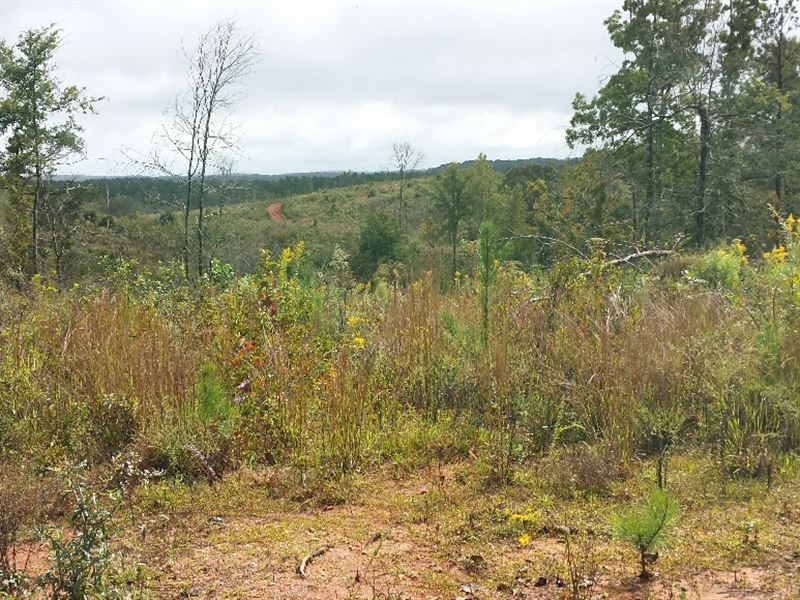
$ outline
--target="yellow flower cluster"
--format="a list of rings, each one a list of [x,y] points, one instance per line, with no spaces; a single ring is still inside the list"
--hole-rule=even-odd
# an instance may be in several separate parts
[[[744,258],[745,263],[747,259],[745,255],[746,250],[746,246],[739,239],[735,239],[731,245],[731,250],[734,255],[743,258]]]
[[[770,251],[763,254],[763,259],[768,262],[771,262],[777,264],[783,263],[786,257],[787,253],[786,248],[782,245],[778,245]]]
[[[355,328],[366,323],[366,319],[362,317],[358,316],[352,316],[347,319],[347,325],[352,328]]]
[[[510,510],[506,509],[506,515],[511,523],[519,523],[525,526],[535,524],[540,518],[542,514],[538,511],[527,511],[524,513],[512,513]]]
[[[509,509],[504,509],[503,514],[510,524],[522,529],[522,534],[516,539],[521,546],[526,546],[530,544],[532,539],[528,531],[534,527],[537,522],[541,519],[541,511],[527,510],[521,513],[514,512]]]

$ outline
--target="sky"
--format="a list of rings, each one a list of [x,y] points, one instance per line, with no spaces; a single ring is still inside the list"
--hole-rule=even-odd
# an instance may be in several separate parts
[[[0,2],[0,37],[12,44],[23,30],[55,23],[63,30],[64,41],[56,56],[61,81],[86,87],[89,94],[106,98],[97,105],[97,114],[81,117],[86,143],[86,158],[60,171],[93,175],[122,175],[140,172],[130,159],[146,155],[158,141],[165,110],[187,87],[187,67],[182,50],[194,48],[200,35],[221,19],[236,18],[243,33],[255,35],[259,49],[258,62],[237,87],[238,99],[229,118],[235,126],[238,150],[232,157],[236,172],[274,174],[278,173],[345,170],[368,171],[390,169],[392,143],[407,141],[424,153],[422,168],[473,158],[483,151],[491,159],[574,156],[563,140],[575,92],[593,95],[622,59],[609,40],[603,22],[622,1],[588,0],[400,1],[162,2]]]

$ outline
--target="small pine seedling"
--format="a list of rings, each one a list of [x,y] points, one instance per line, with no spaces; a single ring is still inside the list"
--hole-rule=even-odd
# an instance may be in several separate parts
[[[617,537],[630,543],[639,551],[641,568],[640,578],[649,579],[652,575],[648,570],[648,565],[656,561],[658,557],[656,550],[663,540],[666,534],[674,521],[678,508],[676,500],[669,496],[664,490],[656,489],[644,502],[617,516],[614,521],[614,530]]]

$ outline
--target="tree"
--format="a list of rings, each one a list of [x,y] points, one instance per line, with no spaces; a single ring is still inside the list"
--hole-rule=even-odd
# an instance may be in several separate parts
[[[648,242],[658,227],[653,223],[662,186],[660,178],[663,140],[676,125],[675,120],[678,113],[679,83],[684,80],[685,48],[683,37],[688,30],[687,7],[691,0],[666,0],[662,2],[649,2],[645,0],[625,0],[622,10],[617,10],[605,22],[614,45],[625,53],[625,58],[619,70],[611,76],[595,98],[588,100],[578,93],[572,105],[575,111],[567,137],[569,146],[602,144],[612,149],[628,163],[628,172],[635,176],[636,190],[632,196],[631,216],[635,237]],[[630,146],[634,146],[640,151],[630,152]]]
[[[467,181],[468,192],[471,196],[472,216],[471,233],[477,233],[483,222],[497,219],[495,213],[501,204],[500,191],[503,178],[494,170],[485,153],[480,153],[477,158],[468,168],[465,174]]]
[[[48,241],[55,271],[56,280],[59,285],[63,282],[63,256],[71,247],[73,240],[83,221],[82,209],[93,190],[89,187],[72,184],[66,184],[53,189],[48,195],[48,202],[44,203],[41,210],[45,226],[46,225]]]
[[[392,153],[393,165],[398,174],[400,183],[399,190],[398,213],[398,226],[402,227],[406,209],[404,197],[404,190],[406,183],[406,174],[414,171],[424,157],[421,151],[414,148],[409,142],[393,143]]]
[[[208,191],[214,196],[216,196],[217,214],[221,218],[223,215],[224,204],[232,198],[236,201],[240,201],[250,190],[251,182],[241,175],[237,175],[234,170],[235,163],[232,157],[223,155],[217,158],[215,169],[217,174],[214,179],[214,187]]]
[[[360,280],[365,281],[371,278],[381,263],[397,260],[400,258],[399,246],[400,242],[400,232],[391,223],[387,215],[378,213],[373,213],[368,216],[361,229],[358,249],[353,258],[353,270]]]
[[[788,174],[797,170],[797,166],[798,144],[800,140],[800,76],[800,42],[790,34],[800,25],[795,0],[773,0],[761,17],[760,25],[755,43],[754,70],[757,97],[763,98],[767,101],[754,112],[760,119],[763,135],[757,137],[758,146],[753,156],[761,162],[772,178],[777,208],[786,216],[794,209],[787,192]]]
[[[188,66],[188,90],[177,97],[167,113],[162,129],[163,148],[155,147],[144,165],[150,169],[180,180],[185,188],[180,205],[183,215],[183,234],[181,252],[184,274],[188,280],[190,274],[189,217],[193,206],[197,205],[197,271],[200,276],[204,268],[204,250],[205,200],[208,171],[213,155],[220,150],[230,150],[236,143],[224,111],[231,108],[236,98],[235,86],[250,70],[256,59],[257,48],[254,36],[242,34],[234,20],[225,20],[215,25],[201,37],[195,50],[191,53],[184,51]]]
[[[480,286],[481,332],[482,344],[487,345],[490,327],[489,318],[492,291],[494,291],[497,275],[500,264],[513,251],[513,246],[510,241],[501,247],[498,243],[497,229],[492,222],[487,221],[481,224],[478,239],[478,279]]]
[[[455,277],[457,270],[457,244],[459,240],[460,227],[464,219],[472,213],[471,199],[467,187],[467,178],[457,163],[451,163],[443,172],[436,176],[433,187],[433,206],[434,214],[440,221],[443,232],[450,244],[452,251],[452,263],[451,276]]]
[[[620,163],[630,185],[630,210],[634,239],[652,243],[691,228],[695,244],[700,245],[727,228],[733,200],[741,196],[742,151],[758,134],[749,126],[756,106],[746,96],[746,84],[763,3],[751,0],[666,0],[655,2],[644,0],[625,0],[622,11],[617,11],[605,22],[613,43],[626,54],[621,67],[590,101],[578,94],[573,104],[575,111],[567,137],[569,144],[599,145],[610,152],[609,157]]]
[[[614,524],[614,531],[617,537],[628,542],[638,550],[641,570],[639,577],[645,579],[652,577],[647,565],[658,559],[658,554],[653,552],[661,543],[673,524],[678,510],[677,501],[662,490],[656,488],[644,502],[616,516]]]
[[[0,165],[8,188],[15,197],[12,205],[20,209],[28,204],[30,231],[25,270],[30,275],[38,273],[41,265],[40,228],[42,205],[48,201],[49,183],[58,167],[81,155],[84,149],[84,142],[81,136],[82,129],[76,120],[76,115],[94,112],[94,105],[101,99],[88,96],[84,89],[73,85],[63,86],[55,74],[54,56],[62,41],[61,32],[54,24],[40,29],[32,29],[22,34],[13,47],[0,40],[0,87],[6,95],[0,99],[0,134],[6,136],[5,151]]]
[[[206,179],[209,157],[213,151],[221,147],[230,148],[233,144],[231,133],[225,128],[224,117],[220,112],[230,108],[236,97],[233,89],[237,82],[249,72],[256,59],[257,48],[254,36],[241,34],[234,20],[226,20],[217,24],[201,38],[196,51],[192,71],[193,95],[202,98],[199,138],[199,178],[197,231],[198,249],[197,261],[198,275],[202,275],[204,262],[203,255],[204,231],[204,198],[206,190]]]

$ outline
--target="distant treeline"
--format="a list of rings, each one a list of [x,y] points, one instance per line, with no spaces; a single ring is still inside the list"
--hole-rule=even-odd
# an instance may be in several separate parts
[[[390,171],[368,172],[345,171],[341,172],[323,172],[282,175],[238,174],[210,177],[210,205],[215,206],[221,200],[227,205],[257,200],[266,200],[282,198],[323,190],[334,189],[375,182],[391,181],[397,178],[397,173]],[[117,177],[87,178],[99,195],[98,209],[113,215],[121,215],[137,212],[154,213],[170,211],[180,206],[185,190],[183,182],[167,177],[127,176]],[[545,165],[558,169],[562,166],[577,161],[577,159],[538,158],[489,161],[495,171],[506,172],[514,167],[529,164]],[[406,176],[420,177],[438,174],[448,166],[442,165],[437,167],[417,171]],[[474,161],[470,160],[460,163],[464,168],[470,166]]]

